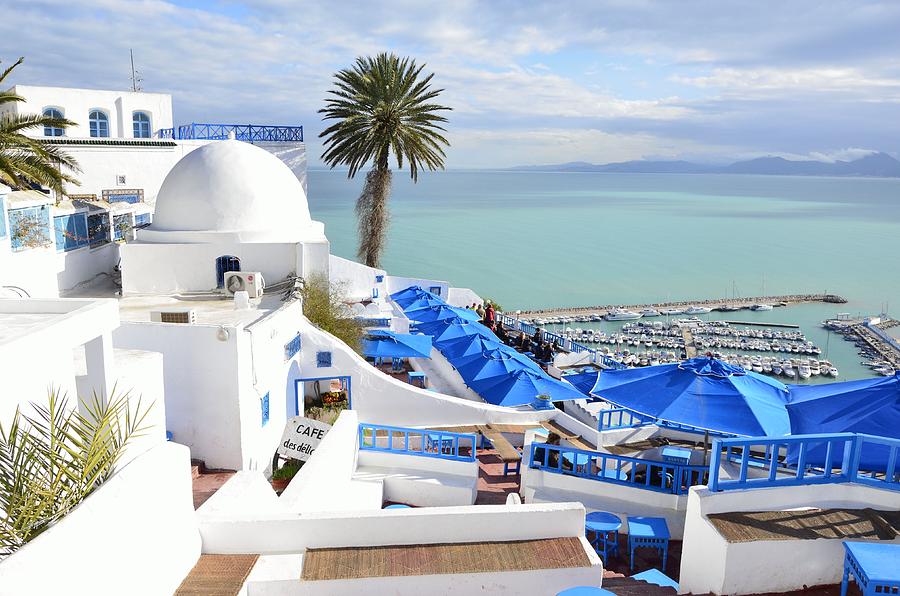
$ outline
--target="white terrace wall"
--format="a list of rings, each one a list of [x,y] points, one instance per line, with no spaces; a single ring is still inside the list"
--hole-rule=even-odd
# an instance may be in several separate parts
[[[356,262],[333,255],[329,256],[329,275],[332,283],[336,282],[343,285],[343,290],[351,300],[358,301],[373,298],[373,290],[377,290],[379,299],[387,299],[387,276],[384,270],[372,268]],[[381,282],[377,282],[377,276],[383,276]]]
[[[326,548],[522,540],[584,536],[584,508],[576,503],[548,503],[529,505],[485,505],[349,512],[345,513],[311,513],[295,516],[255,514],[210,514],[201,518],[200,525],[204,553],[250,553],[271,554],[300,553],[310,548]]]
[[[0,596],[20,596],[24,594],[83,594],[118,596],[122,594],[154,596],[173,593],[200,556],[201,542],[192,501],[189,454],[186,447],[172,443],[162,443],[128,464],[67,516],[0,564]]]
[[[411,286],[419,286],[428,291],[433,287],[439,288],[438,295],[446,301],[449,294],[449,282],[430,279],[395,276],[392,275],[387,277],[387,290],[390,295]]]
[[[533,424],[553,417],[556,411],[519,411],[444,395],[409,385],[377,370],[341,341],[304,320],[302,360],[301,367],[306,377],[328,377],[351,376],[352,408],[357,411],[360,422],[412,427],[465,425],[495,423],[522,424]],[[327,351],[332,353],[331,367],[317,367],[317,351]]]
[[[689,492],[680,573],[680,593],[751,594],[800,590],[805,586],[840,583],[844,553],[841,540],[834,539],[765,541],[727,543],[706,516],[716,513],[751,511],[782,511],[800,508],[841,508],[895,510],[900,506],[900,495],[896,492],[854,484],[820,485],[712,492],[705,487],[693,487]]]

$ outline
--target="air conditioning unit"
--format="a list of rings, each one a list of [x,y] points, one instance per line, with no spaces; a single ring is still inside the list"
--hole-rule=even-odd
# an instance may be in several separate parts
[[[196,312],[192,309],[164,309],[162,310],[151,311],[150,316],[151,322],[171,323],[182,324],[196,324]]]
[[[233,295],[239,291],[244,291],[248,292],[250,298],[258,298],[262,296],[265,283],[261,273],[255,272],[229,271],[224,274],[224,288],[227,295]]]

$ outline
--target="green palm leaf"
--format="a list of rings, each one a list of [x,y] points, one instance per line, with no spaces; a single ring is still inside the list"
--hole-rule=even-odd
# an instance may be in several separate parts
[[[348,167],[348,176],[352,178],[371,161],[372,167],[356,206],[360,241],[359,256],[368,266],[377,266],[382,252],[388,219],[387,202],[391,184],[390,157],[392,153],[399,169],[408,165],[413,182],[417,181],[420,169],[443,169],[447,140],[442,134],[447,120],[440,112],[452,109],[434,102],[444,89],[431,89],[432,73],[422,77],[423,66],[408,58],[400,58],[393,54],[381,53],[374,57],[358,57],[353,68],[343,69],[334,75],[334,85],[323,109],[319,110],[325,120],[335,120],[319,136],[324,138],[323,160],[332,168],[342,165]]]
[[[48,117],[41,114],[16,114],[8,113],[0,117],[0,182],[15,188],[27,187],[30,182],[48,187],[59,196],[64,195],[64,183],[79,184],[73,175],[80,171],[75,160],[59,147],[27,136],[28,131],[50,127],[65,129],[75,123],[65,119]],[[23,98],[10,91],[0,92],[0,113],[7,104],[24,102]],[[21,58],[0,73],[0,88],[4,87],[4,80],[25,60]]]

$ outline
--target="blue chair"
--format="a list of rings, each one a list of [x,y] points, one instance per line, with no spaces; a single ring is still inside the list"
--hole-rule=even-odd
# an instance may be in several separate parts
[[[666,567],[668,546],[670,535],[665,518],[655,517],[634,517],[628,516],[628,540],[630,563],[630,569],[634,570],[634,553],[637,548],[651,548],[659,551],[662,558],[663,571]]]
[[[404,369],[403,362],[403,358],[392,358],[392,372],[402,372]]]

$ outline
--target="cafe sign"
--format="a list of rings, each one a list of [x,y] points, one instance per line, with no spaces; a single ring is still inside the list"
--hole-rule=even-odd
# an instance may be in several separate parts
[[[298,416],[287,421],[277,453],[283,457],[303,461],[307,461],[327,433],[331,429],[331,425],[315,420]]]

